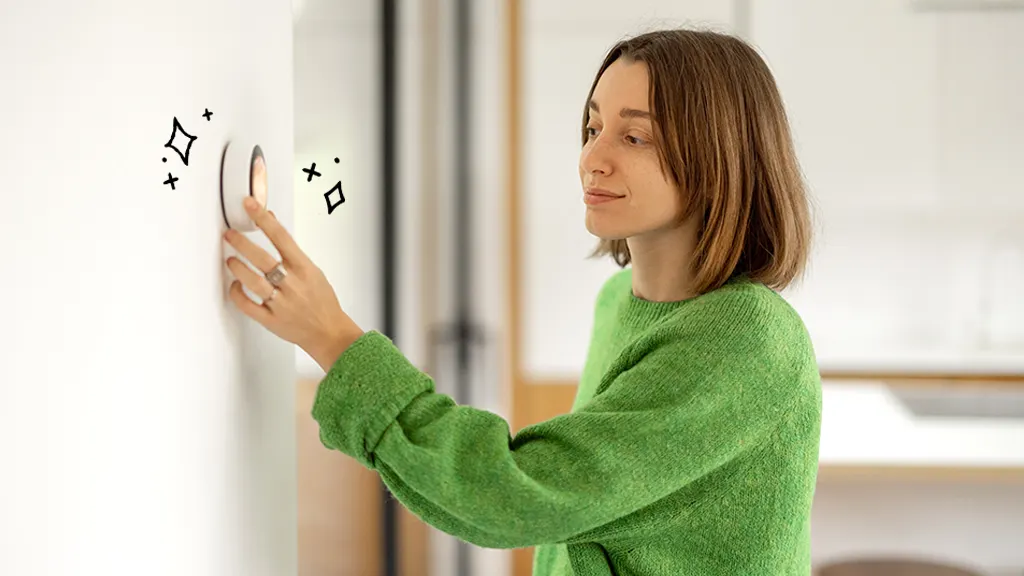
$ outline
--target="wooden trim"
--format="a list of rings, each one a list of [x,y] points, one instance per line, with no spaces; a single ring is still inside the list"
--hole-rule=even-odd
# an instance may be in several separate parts
[[[520,263],[521,165],[521,28],[522,6],[519,0],[507,0],[505,5],[506,41],[506,61],[508,105],[507,126],[507,168],[508,188],[506,192],[507,238],[507,297],[506,320],[507,333],[505,349],[509,387],[506,396],[510,413],[510,427],[513,434],[531,423],[531,419],[540,415],[529,413],[529,407],[534,404],[525,383],[522,379],[519,341],[521,334]],[[512,576],[532,576],[533,551],[532,547],[512,550]]]
[[[832,380],[874,380],[883,381],[893,386],[914,385],[982,385],[1005,384],[1024,384],[1024,374],[972,373],[910,372],[875,372],[868,370],[861,371],[853,370],[824,370],[820,373],[823,379]]]
[[[398,506],[399,555],[397,572],[401,576],[428,576],[432,556],[429,544],[429,526],[413,514],[404,506]]]
[[[318,424],[309,416],[319,379],[298,379],[295,396],[297,481],[298,576],[317,576],[325,574],[378,574],[383,567],[379,542],[382,512],[378,475],[352,459],[325,448],[320,441]]]
[[[819,467],[818,484],[825,484],[885,482],[940,483],[983,483],[987,484],[1000,483],[1019,485],[1024,483],[1024,468],[979,466],[975,467],[940,466],[886,466],[882,465],[872,466],[827,464]]]
[[[974,375],[900,375],[865,373],[860,374],[822,372],[822,379],[833,381],[874,381],[892,387],[965,387],[1004,388],[1024,386],[1024,376]],[[521,376],[518,380],[520,385],[531,387],[576,387],[579,381],[572,379],[529,379]]]

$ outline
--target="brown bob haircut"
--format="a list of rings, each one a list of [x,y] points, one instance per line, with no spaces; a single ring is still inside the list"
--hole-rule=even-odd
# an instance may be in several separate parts
[[[714,31],[676,29],[646,33],[617,43],[607,54],[593,82],[583,110],[582,143],[587,143],[590,100],[604,71],[617,60],[646,63],[649,78],[650,110],[663,173],[681,189],[684,209],[677,223],[699,214],[699,229],[693,264],[696,294],[712,291],[739,274],[780,291],[803,275],[809,255],[812,234],[806,186],[798,163],[783,102],[771,72],[757,52],[741,39]],[[611,256],[623,269],[632,259],[625,239],[602,240],[589,257]]]

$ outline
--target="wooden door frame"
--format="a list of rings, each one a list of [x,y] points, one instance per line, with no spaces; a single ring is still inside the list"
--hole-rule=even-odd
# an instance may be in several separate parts
[[[541,382],[528,380],[522,369],[520,346],[521,330],[520,282],[521,258],[520,244],[521,186],[521,91],[522,3],[518,0],[506,0],[505,13],[506,66],[508,98],[507,131],[508,139],[506,207],[507,225],[507,287],[506,326],[507,334],[505,351],[507,384],[505,399],[510,412],[510,424],[513,434],[524,427],[567,412],[571,408],[576,389],[575,382]],[[533,548],[520,548],[512,551],[512,576],[530,576],[532,572]]]

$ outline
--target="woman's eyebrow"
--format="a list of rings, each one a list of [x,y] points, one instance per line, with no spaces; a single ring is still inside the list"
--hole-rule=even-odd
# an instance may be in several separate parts
[[[618,115],[623,118],[636,118],[652,120],[652,116],[650,112],[631,108],[623,108]],[[591,100],[588,105],[589,108],[597,112],[600,112],[598,104],[595,101]]]

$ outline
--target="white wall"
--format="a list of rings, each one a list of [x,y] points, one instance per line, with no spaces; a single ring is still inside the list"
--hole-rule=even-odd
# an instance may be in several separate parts
[[[171,3],[98,0],[91,2],[4,2],[0,8],[0,112],[4,117],[0,149],[0,241],[11,276],[0,283],[0,300],[5,304],[1,367],[4,459],[0,493],[0,574],[286,575],[295,573],[294,350],[237,312],[227,298],[218,185],[220,152],[225,140],[245,127],[255,133],[268,159],[271,207],[288,228],[292,222],[292,42],[290,4],[287,0],[183,0]],[[166,147],[175,115],[196,139],[187,169]],[[179,179],[176,191],[162,184],[170,171]],[[214,113],[209,122],[200,116],[207,107]],[[269,248],[261,233],[250,237]]]
[[[382,300],[380,285],[381,266],[380,215],[381,114],[380,93],[381,79],[379,3],[354,0],[308,0],[295,28],[295,150],[294,175],[297,242],[325,273],[347,313],[364,329],[380,329]],[[330,215],[323,194],[340,179],[347,201]],[[324,374],[318,365],[302,351],[297,349],[298,370],[301,377],[318,378]],[[310,182],[301,170],[315,162],[323,176]]]

